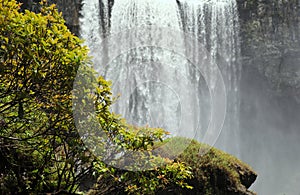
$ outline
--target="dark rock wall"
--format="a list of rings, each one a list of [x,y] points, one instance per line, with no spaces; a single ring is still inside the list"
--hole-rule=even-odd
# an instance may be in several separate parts
[[[238,0],[241,30],[241,41],[242,61],[243,67],[241,81],[241,115],[240,113],[242,142],[241,148],[242,154],[241,158],[253,166],[258,173],[258,178],[254,188],[259,194],[299,194],[300,190],[295,183],[299,183],[300,177],[300,169],[297,162],[300,160],[300,144],[298,140],[300,139],[300,66],[300,6],[299,8],[300,1],[296,0]]]
[[[273,89],[277,91],[277,95],[286,96],[292,96],[294,100],[300,103],[300,4],[298,0],[243,0],[238,0],[239,4],[240,21],[241,23],[242,53],[244,69],[244,74],[250,69],[256,68],[270,83]]]

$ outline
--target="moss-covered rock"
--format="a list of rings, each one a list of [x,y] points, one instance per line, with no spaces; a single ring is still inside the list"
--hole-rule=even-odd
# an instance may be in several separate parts
[[[257,175],[249,166],[238,159],[217,149],[204,144],[202,144],[194,140],[191,140],[184,138],[177,137],[167,140],[168,146],[162,148],[159,152],[163,157],[175,158],[179,161],[184,162],[193,169],[194,178],[187,182],[194,187],[192,190],[173,189],[168,189],[158,192],[158,194],[184,194],[229,195],[251,195],[256,194],[248,190],[248,189],[256,179]],[[189,146],[180,155],[176,157],[177,153],[189,142],[190,142]]]
[[[151,194],[166,195],[170,194],[175,195],[177,194],[186,195],[255,195],[255,193],[248,190],[248,189],[256,179],[257,175],[249,166],[238,159],[217,149],[190,139],[178,137],[168,139],[153,146],[153,152],[165,158],[176,159],[173,161],[182,163],[191,168],[193,176],[190,180],[184,180],[194,189],[187,188],[183,188],[177,185],[173,185],[170,183],[151,192]],[[93,189],[89,191],[88,195],[105,194],[117,194],[121,195],[130,193],[124,189],[124,183],[121,182],[112,177],[106,177],[100,176],[97,183]],[[131,174],[131,180],[135,179],[134,175],[140,178],[145,177],[151,178],[149,174],[154,174],[158,170],[144,171],[137,174],[123,170],[117,170],[117,172]]]

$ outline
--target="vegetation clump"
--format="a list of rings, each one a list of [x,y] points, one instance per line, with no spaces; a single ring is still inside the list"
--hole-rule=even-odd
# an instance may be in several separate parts
[[[222,151],[205,144],[190,139],[179,137],[173,137],[164,141],[169,143],[169,147],[159,152],[162,156],[171,158],[175,157],[177,150],[187,143],[190,143],[188,147],[175,159],[179,162],[184,162],[192,168],[193,175],[194,177],[187,182],[194,188],[192,190],[188,191],[180,189],[171,189],[180,194],[209,194],[220,195],[229,194],[244,195],[256,194],[247,190],[253,183],[256,179],[257,175],[249,166],[238,159]]]

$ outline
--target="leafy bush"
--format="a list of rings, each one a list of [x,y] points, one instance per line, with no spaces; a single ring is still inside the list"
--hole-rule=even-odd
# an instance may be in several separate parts
[[[71,33],[64,24],[64,20],[53,4],[48,6],[45,1],[41,1],[41,10],[38,14],[28,11],[19,13],[20,5],[14,0],[0,0],[0,140],[0,192],[6,194],[12,194],[21,193],[25,194],[50,193],[76,193],[85,184],[88,188],[92,186],[95,179],[99,178],[95,189],[102,193],[111,191],[106,188],[122,189],[124,193],[152,193],[167,186],[177,186],[181,188],[191,188],[185,181],[192,177],[192,173],[184,163],[172,161],[152,154],[151,149],[154,143],[162,141],[167,132],[161,129],[139,128],[127,124],[124,120],[110,112],[109,108],[113,101],[110,90],[110,84],[102,78],[96,79],[87,54],[88,49],[82,45],[82,41]],[[98,155],[94,155],[83,143],[77,131],[73,114],[73,100],[80,101],[76,95],[86,91],[77,91],[72,89],[79,68],[84,77],[83,83],[91,84],[96,93],[84,95],[95,104],[96,110],[96,120],[108,139],[102,141],[100,137],[95,136],[96,140],[101,140],[99,147],[113,143],[119,146],[115,151],[106,150],[113,155],[120,152],[121,147],[133,152],[142,151],[137,158],[149,158],[154,165],[165,165],[155,167],[150,171],[143,171],[137,172],[123,171],[105,163],[105,159]],[[91,126],[85,126],[97,135],[99,130]],[[91,113],[81,112],[82,117]]]

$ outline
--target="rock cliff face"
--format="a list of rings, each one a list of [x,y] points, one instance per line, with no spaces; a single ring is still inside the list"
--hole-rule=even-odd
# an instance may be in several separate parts
[[[259,174],[259,176],[254,189],[260,194],[299,194],[299,189],[292,178],[300,178],[296,173],[299,172],[298,164],[293,162],[299,162],[300,156],[299,145],[300,131],[299,133],[300,95],[300,32],[299,27],[300,1],[296,0],[238,0],[241,30],[242,61],[243,67],[241,81],[241,112],[240,116],[241,128],[241,132],[243,143],[241,146],[242,154],[241,159],[251,164]],[[281,169],[281,173],[277,172]]]
[[[300,35],[300,5],[298,0],[273,0],[269,1],[257,0],[238,0],[241,25],[242,51],[244,71],[244,74],[248,74],[249,69],[257,69],[259,73],[263,75],[270,83],[279,96],[292,96],[294,100],[300,103]]]

